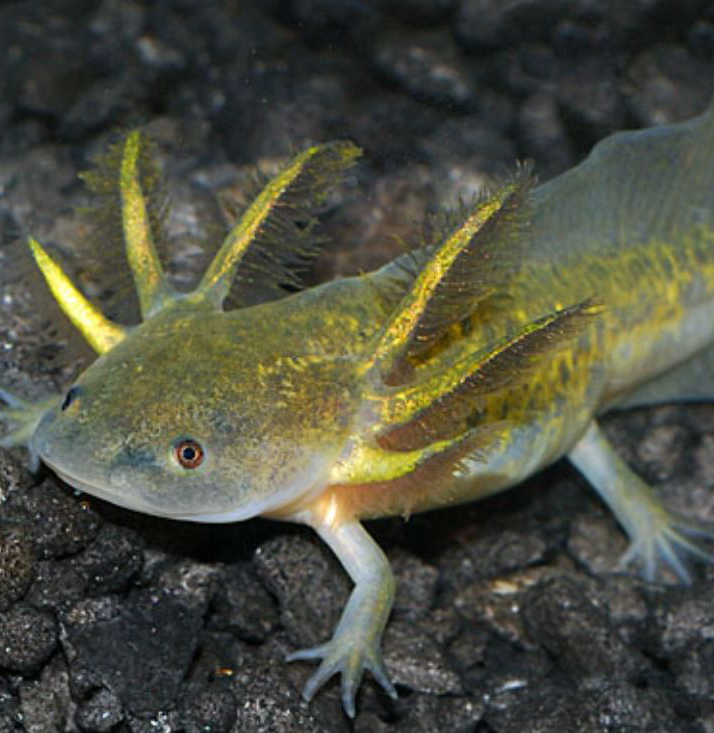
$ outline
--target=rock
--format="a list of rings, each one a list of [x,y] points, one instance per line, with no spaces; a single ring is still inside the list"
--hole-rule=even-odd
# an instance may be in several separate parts
[[[110,525],[104,525],[91,545],[75,558],[72,564],[74,570],[84,578],[88,590],[91,594],[101,595],[105,593],[118,592],[127,589],[133,578],[140,572],[143,562],[140,540],[136,534],[128,530]]]
[[[21,719],[20,705],[17,697],[12,691],[9,684],[0,676],[0,733],[21,733],[20,723]]]
[[[643,674],[649,667],[644,657],[625,643],[611,625],[603,611],[592,604],[585,595],[583,587],[573,578],[564,576],[544,581],[543,585],[536,585],[527,593],[523,603],[523,621],[529,637],[557,659],[566,668],[579,677],[593,676],[606,678],[631,679],[638,674]]]
[[[693,58],[683,46],[663,43],[645,50],[634,59],[627,71],[628,84],[626,94],[629,111],[634,117],[637,127],[645,127],[685,120],[703,112],[714,93],[714,77],[711,73],[711,60],[704,58]]]
[[[512,142],[484,122],[480,115],[476,117],[467,116],[447,121],[435,129],[432,134],[421,142],[420,151],[437,183],[437,211],[458,209],[459,202],[470,203],[493,178],[515,168],[517,156]]]
[[[10,457],[6,451],[0,449],[0,504],[13,493],[24,491],[29,488],[32,484],[31,474],[17,461]],[[13,345],[9,345],[5,350],[10,350]],[[0,255],[0,262],[2,262],[2,255]]]
[[[448,19],[453,9],[454,0],[390,0],[382,5],[384,12],[389,14],[406,24],[421,26],[437,24]]]
[[[232,679],[232,686],[236,699],[237,715],[234,730],[261,733],[325,733],[329,730],[339,730],[334,727],[324,727],[313,713],[314,707],[308,708],[277,668],[254,663],[241,668]]]
[[[55,610],[65,607],[85,596],[86,580],[74,567],[71,559],[64,559],[60,561],[40,561],[36,567],[36,575],[27,597],[28,602],[39,609]]]
[[[458,548],[462,566],[463,580],[495,578],[513,570],[536,564],[543,560],[547,547],[543,537],[538,530],[516,530],[499,526],[485,527],[473,532],[473,536],[463,537]],[[446,553],[443,559],[451,560]],[[447,572],[452,568],[442,567]]]
[[[355,0],[351,2],[343,2],[339,0],[285,0],[282,14],[311,44],[326,45],[346,38],[356,43],[358,39],[367,40],[369,32],[378,20],[379,4],[371,0]]]
[[[214,733],[229,733],[233,730],[237,715],[237,709],[235,697],[231,689],[213,686],[192,686],[187,692],[183,699],[183,716],[186,727],[186,733],[203,733],[207,731]]]
[[[401,707],[405,708],[405,713],[403,717],[393,728],[401,733],[430,733],[434,731],[448,731],[452,733],[470,733],[476,729],[482,718],[484,706],[476,697],[439,698],[426,695],[414,694],[404,701]],[[370,732],[368,727],[359,728],[359,718],[356,731]]]
[[[626,110],[621,96],[614,66],[610,60],[597,59],[586,63],[577,64],[575,69],[566,69],[558,80],[556,92],[561,115],[573,145],[580,152],[587,153],[598,140],[623,128],[626,122],[625,115]]]
[[[533,583],[527,580],[522,586],[518,578],[496,580],[491,582],[479,580],[468,585],[454,598],[454,607],[467,624],[494,632],[503,638],[527,647],[532,646],[523,627],[523,620],[521,614],[524,591]]]
[[[714,666],[714,640],[708,640],[704,642],[690,646],[684,653],[675,655],[673,659],[673,665],[676,678],[677,686],[693,697],[711,701],[714,696],[714,682],[709,672]]]
[[[662,647],[668,656],[676,657],[688,649],[705,643],[714,640],[714,604],[706,587],[699,585],[678,593],[667,603],[660,613],[660,621],[662,625],[661,640]]]
[[[193,561],[187,558],[171,564],[165,568],[157,580],[159,586],[165,594],[182,603],[195,614],[201,617],[206,613],[213,599],[217,585],[222,581],[222,569],[219,565]]]
[[[262,653],[263,647],[252,646],[242,642],[231,633],[219,631],[206,630],[202,633],[200,644],[191,666],[188,682],[202,685],[207,680],[219,682],[230,677],[246,663],[246,659],[254,658],[260,649]]]
[[[4,54],[0,67],[0,75],[6,83],[6,94],[18,108],[30,113],[57,119],[69,108],[93,75],[91,66],[87,65],[86,49],[89,45],[89,36],[86,26],[78,23],[66,13],[55,14],[50,24],[42,17],[44,10],[38,5],[31,9],[7,6],[3,9],[0,18],[0,45],[7,49],[12,49],[12,53]],[[45,29],[46,33],[37,33],[37,27]]]
[[[653,481],[662,481],[671,478],[681,457],[688,432],[682,425],[671,424],[657,426],[648,431],[643,440],[638,447],[638,457],[647,471],[647,476]]]
[[[86,668],[92,671],[93,677],[115,693],[121,703],[128,711],[138,714],[157,712],[174,703],[181,682],[189,669],[197,644],[201,617],[199,612],[166,593],[140,590],[133,593],[125,600],[109,602],[103,599],[80,602],[62,616],[67,635],[63,642],[67,654]]]
[[[392,680],[396,684],[405,686],[413,690],[434,695],[457,695],[463,692],[462,684],[457,674],[449,665],[438,645],[413,622],[392,621],[385,631],[383,643],[385,664]]]
[[[44,668],[37,679],[23,681],[20,686],[20,696],[23,727],[25,733],[44,733],[71,729],[71,719],[74,707],[70,698],[66,664],[60,655],[55,655]]]
[[[356,143],[363,147],[366,153],[366,163],[379,168],[384,175],[398,176],[400,169],[410,169],[414,152],[415,143],[432,132],[443,120],[443,112],[433,105],[426,105],[394,89],[380,90],[371,97],[368,103],[358,106],[351,124],[352,135]]]
[[[106,689],[102,689],[80,705],[78,707],[75,714],[75,722],[82,733],[109,733],[120,723],[125,719],[120,702],[112,692]]]
[[[415,556],[405,552],[400,552],[389,560],[397,582],[397,586],[393,610],[393,615],[413,619],[413,618],[428,617],[436,596],[438,579],[438,571],[432,566],[425,563]]]
[[[236,77],[227,80],[226,103],[215,116],[216,128],[225,135],[227,148],[233,162],[256,165],[263,161],[274,161],[281,156],[287,157],[302,147],[345,134],[344,110],[348,107],[347,90],[335,70],[328,67],[316,68],[308,58],[288,69],[279,64],[262,68],[249,74],[242,70]]]
[[[545,181],[571,167],[574,161],[574,155],[562,120],[558,103],[553,94],[542,92],[532,94],[525,99],[519,110],[518,125],[520,144],[525,155],[534,160],[534,171],[540,181]]]
[[[714,55],[714,20],[699,20],[693,24],[689,31],[687,38],[687,46],[689,51],[693,57],[698,58],[711,59]]]
[[[226,577],[219,587],[211,619],[211,626],[216,629],[235,631],[238,636],[251,642],[263,642],[277,626],[279,618],[275,602],[265,588],[261,585],[253,568],[249,564],[238,563],[226,569]]]
[[[279,536],[261,545],[255,553],[254,562],[258,575],[271,593],[277,597],[282,625],[293,643],[302,647],[313,646],[331,637],[348,596],[349,582],[334,557],[330,557],[328,550],[317,545],[298,535]]]
[[[594,574],[613,572],[619,570],[619,563],[628,546],[627,538],[612,517],[593,507],[591,511],[576,516],[570,526],[570,535],[568,539],[568,550],[578,562]],[[632,576],[638,572],[638,568],[635,566],[630,569]]]
[[[24,531],[19,527],[11,525],[0,525],[0,611],[6,610],[16,601],[23,598],[34,578],[35,566],[33,548]]]
[[[141,93],[139,85],[130,78],[121,78],[108,82],[104,80],[97,81],[87,87],[75,102],[62,114],[61,127],[62,134],[70,139],[80,139],[111,124],[118,119],[123,119],[131,116],[131,110],[135,108]]]
[[[685,733],[691,729],[687,723],[673,723],[673,706],[667,695],[658,690],[642,689],[618,681],[604,679],[597,687],[576,692],[567,684],[560,686],[545,679],[515,692],[516,698],[512,704],[498,706],[488,709],[484,717],[487,723],[500,733],[520,733],[526,729],[531,733],[561,733],[565,731],[632,731],[636,733]]]
[[[377,40],[373,57],[373,64],[377,72],[388,81],[397,85],[419,100],[434,102],[450,108],[473,108],[477,102],[475,80],[469,66],[455,54],[448,35],[442,31],[433,31],[416,38],[412,36],[404,38],[399,34],[385,35]]]
[[[185,730],[180,718],[179,712],[175,710],[161,711],[153,713],[128,714],[127,717],[128,728],[131,733],[155,733],[158,729],[162,733],[184,733]]]
[[[58,629],[54,618],[48,613],[19,604],[0,614],[0,667],[26,674],[36,672],[54,651],[58,638]]]
[[[35,550],[40,557],[61,557],[76,553],[91,542],[99,530],[102,521],[99,516],[89,505],[59,488],[54,480],[48,479],[40,485],[12,495],[8,501],[0,507],[0,519],[21,524],[33,539]]]
[[[571,2],[567,0],[458,0],[456,4],[455,21],[455,30],[457,37],[466,47],[481,50],[490,50],[525,41],[544,40],[550,38],[554,28],[564,17],[576,16],[592,4],[582,0]]]

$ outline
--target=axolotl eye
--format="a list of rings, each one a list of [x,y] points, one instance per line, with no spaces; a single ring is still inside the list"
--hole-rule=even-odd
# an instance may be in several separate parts
[[[174,449],[175,458],[179,465],[186,469],[194,469],[201,465],[205,457],[205,453],[200,443],[190,438],[185,438],[176,442]]]
[[[63,401],[61,405],[61,411],[65,411],[69,408],[80,394],[81,390],[80,387],[75,385],[68,390]]]

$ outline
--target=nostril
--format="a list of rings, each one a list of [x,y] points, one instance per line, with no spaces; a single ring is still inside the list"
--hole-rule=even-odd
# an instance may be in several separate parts
[[[75,385],[76,386],[71,387],[66,394],[61,406],[61,410],[64,411],[73,403],[80,393],[80,387]]]

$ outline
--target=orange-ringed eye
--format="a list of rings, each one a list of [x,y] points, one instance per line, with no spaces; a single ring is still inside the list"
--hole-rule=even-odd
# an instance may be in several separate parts
[[[204,456],[204,451],[202,447],[197,441],[190,439],[183,439],[175,445],[175,455],[178,462],[183,468],[190,469],[196,468],[203,462]]]

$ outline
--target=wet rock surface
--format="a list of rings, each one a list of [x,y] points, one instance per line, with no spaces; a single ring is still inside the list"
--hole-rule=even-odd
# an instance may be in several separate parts
[[[384,655],[401,697],[391,702],[369,678],[361,687],[354,725],[344,716],[334,680],[307,706],[299,693],[314,666],[283,661],[289,652],[327,639],[348,595],[350,584],[329,550],[304,531],[258,520],[233,527],[203,527],[145,518],[78,495],[45,471],[34,477],[22,469],[23,453],[0,451],[0,733],[90,733],[288,731],[400,731],[705,733],[714,729],[714,569],[694,568],[691,587],[645,583],[617,566],[624,537],[581,478],[562,463],[488,502],[370,526],[393,564],[399,585],[393,618],[385,636]],[[89,356],[75,335],[51,313],[51,303],[26,260],[19,238],[31,231],[57,250],[74,273],[85,275],[72,245],[82,231],[71,207],[87,203],[77,175],[117,129],[148,120],[175,208],[167,223],[172,249],[169,268],[177,283],[188,283],[201,268],[200,244],[221,217],[213,196],[242,189],[252,167],[272,162],[307,144],[333,138],[352,138],[365,149],[365,160],[323,211],[322,228],[332,239],[308,276],[314,282],[375,267],[399,252],[398,237],[413,242],[428,234],[430,215],[529,157],[543,181],[576,163],[610,131],[684,119],[701,111],[714,91],[714,4],[707,0],[606,3],[552,0],[402,0],[391,2],[312,0],[189,3],[63,0],[0,5],[0,384],[32,397],[67,386]],[[605,428],[627,461],[683,515],[714,523],[714,407],[691,405],[633,411],[608,417]]]

